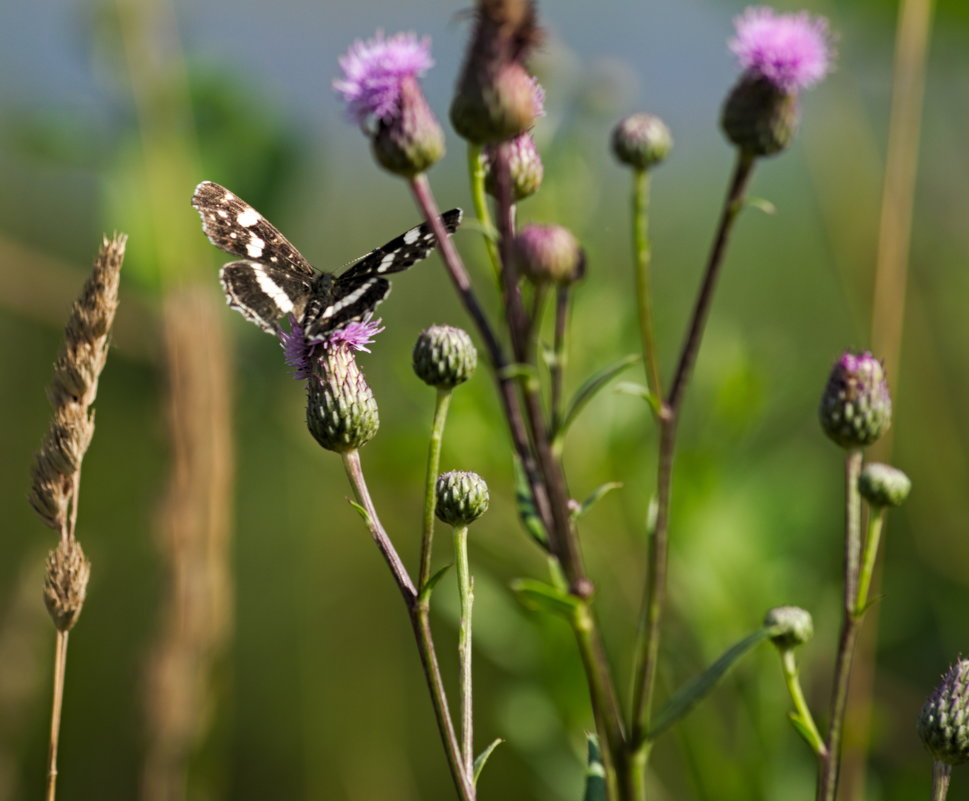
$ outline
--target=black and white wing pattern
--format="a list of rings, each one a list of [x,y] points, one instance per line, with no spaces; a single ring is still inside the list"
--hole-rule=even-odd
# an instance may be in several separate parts
[[[389,294],[390,284],[383,276],[404,270],[426,257],[438,242],[427,223],[413,228],[358,260],[339,276],[326,272],[317,272],[286,238],[251,206],[220,185],[204,181],[196,188],[192,202],[202,219],[203,231],[215,246],[242,260],[229,262],[221,270],[220,277],[229,305],[268,333],[276,333],[280,317],[293,314],[299,322],[307,338],[322,339],[329,333],[369,314]],[[448,234],[453,233],[461,222],[461,209],[452,209],[441,216]]]

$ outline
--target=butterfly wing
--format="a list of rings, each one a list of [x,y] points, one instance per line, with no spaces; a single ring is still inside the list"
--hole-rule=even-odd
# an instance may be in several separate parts
[[[222,186],[206,180],[197,186],[193,195],[192,205],[200,213],[204,233],[215,246],[238,258],[262,263],[271,268],[291,272],[311,280],[317,272],[291,243],[270,223],[250,205]]]
[[[220,271],[220,278],[229,306],[239,311],[246,318],[270,334],[275,334],[278,329],[277,322],[279,318],[290,313],[301,319],[313,285],[309,279],[290,270],[279,269],[261,262],[244,260],[227,263]]]

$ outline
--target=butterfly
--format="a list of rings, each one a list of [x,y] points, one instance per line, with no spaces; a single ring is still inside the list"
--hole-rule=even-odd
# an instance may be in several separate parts
[[[405,270],[428,255],[439,243],[427,222],[407,231],[359,259],[340,275],[316,270],[280,232],[250,205],[221,185],[205,180],[194,191],[192,205],[201,215],[203,231],[213,245],[238,259],[221,267],[220,278],[229,305],[266,332],[276,335],[281,317],[293,315],[308,341],[321,341],[330,333],[369,315],[390,292],[390,283],[385,276]],[[462,220],[462,211],[456,208],[442,214],[441,219],[448,233],[453,234]]]

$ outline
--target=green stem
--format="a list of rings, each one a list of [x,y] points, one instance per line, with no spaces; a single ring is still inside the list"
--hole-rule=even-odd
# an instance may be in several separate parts
[[[662,398],[662,392],[656,347],[653,330],[652,297],[650,274],[651,256],[651,247],[648,230],[649,175],[647,170],[634,170],[633,175],[632,209],[633,221],[633,244],[636,267],[636,292],[644,358],[649,389],[656,399]]]
[[[948,791],[951,774],[951,765],[937,761],[933,762],[931,801],[945,801]]]
[[[820,757],[827,753],[823,738],[818,729],[803,694],[799,680],[799,673],[793,648],[781,652],[782,669],[784,674],[785,681],[795,709],[793,717],[801,723],[804,729],[798,729],[816,755]]]
[[[563,382],[566,353],[566,343],[570,292],[567,286],[556,288],[555,322],[552,363],[550,369],[550,414],[553,449],[557,458],[561,458],[561,449],[564,444],[563,439],[559,434],[562,422]]]
[[[473,581],[470,575],[467,544],[468,526],[459,526],[454,529],[454,543],[460,610],[458,649],[460,682],[462,750],[467,775],[473,775],[474,754],[473,749],[473,698],[472,675],[472,625]]]
[[[648,542],[646,586],[640,614],[640,624],[634,665],[632,702],[630,710],[631,742],[634,748],[644,747],[655,687],[662,619],[666,601],[669,522],[669,517],[677,427],[680,409],[693,364],[696,359],[730,234],[743,204],[746,189],[754,164],[754,157],[741,151],[738,156],[687,333],[681,351],[669,396],[661,407],[659,418],[660,428],[656,502],[657,510],[655,529]]]
[[[438,389],[428,451],[427,468],[425,480],[425,493],[422,526],[422,536],[420,566],[418,582],[419,592],[424,592],[431,568],[436,498],[436,482],[439,470],[442,440],[452,391],[445,389]]]
[[[469,143],[467,150],[467,159],[472,198],[475,214],[482,227],[487,252],[495,275],[500,273],[500,261],[498,249],[495,240],[496,230],[489,211],[485,191],[485,172],[482,157],[483,147],[479,144]]]
[[[861,546],[860,531],[860,495],[858,489],[858,479],[862,463],[862,451],[856,448],[848,451],[845,458],[846,517],[845,522],[845,591],[842,626],[836,662],[828,734],[825,742],[827,751],[820,759],[817,801],[835,801],[839,776],[840,754],[852,661],[860,621],[855,615],[855,604],[857,596]]]
[[[885,507],[870,510],[868,529],[865,541],[858,584],[858,589],[854,609],[854,614],[857,618],[863,615],[869,601],[868,596],[873,575],[886,513]]]
[[[368,529],[390,569],[404,600],[413,631],[436,719],[455,788],[460,801],[475,801],[475,790],[470,773],[466,772],[450,712],[430,625],[428,604],[421,600],[386,531],[381,524],[362,471],[358,450],[353,450],[342,454],[344,467],[358,502],[365,510]]]

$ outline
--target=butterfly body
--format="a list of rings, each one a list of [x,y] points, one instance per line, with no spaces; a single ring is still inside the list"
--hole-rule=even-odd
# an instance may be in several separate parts
[[[279,231],[251,206],[220,185],[207,181],[199,184],[194,193],[192,203],[201,216],[204,233],[214,245],[239,259],[223,266],[219,275],[229,305],[268,333],[277,333],[280,318],[291,315],[296,318],[308,339],[324,339],[328,334],[370,314],[390,291],[390,282],[383,276],[402,271],[426,257],[437,244],[437,240],[427,223],[416,226],[358,260],[340,275],[317,271]],[[448,233],[454,233],[463,214],[459,208],[444,213],[441,218]]]

